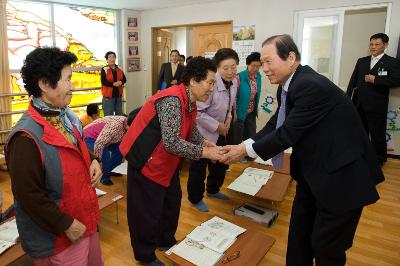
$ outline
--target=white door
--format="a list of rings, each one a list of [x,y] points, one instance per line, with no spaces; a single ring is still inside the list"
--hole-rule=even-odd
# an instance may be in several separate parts
[[[326,11],[317,10],[313,11],[300,11],[296,13],[297,29],[295,29],[296,34],[295,39],[302,57],[300,62],[304,65],[308,65],[318,72],[331,80],[336,84],[338,84],[339,76],[341,51],[343,32],[344,10]]]

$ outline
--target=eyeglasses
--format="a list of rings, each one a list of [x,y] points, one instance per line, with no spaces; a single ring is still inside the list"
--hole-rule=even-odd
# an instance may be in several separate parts
[[[221,261],[224,264],[226,264],[240,257],[240,251],[237,251],[233,253],[225,258]]]

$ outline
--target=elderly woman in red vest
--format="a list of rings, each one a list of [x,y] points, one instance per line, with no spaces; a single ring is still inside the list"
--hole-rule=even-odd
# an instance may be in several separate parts
[[[72,97],[73,87],[71,81],[72,70],[70,65],[76,61],[77,57],[73,53],[61,51],[57,48],[37,48],[26,56],[21,72],[25,87],[32,99],[27,110],[12,130],[6,145],[6,159],[11,178],[14,198],[15,215],[22,247],[34,260],[35,265],[103,265],[97,228],[99,220],[99,207],[94,187],[102,175],[100,163],[89,153],[85,143],[82,138],[82,128],[79,119],[68,107]]]
[[[126,78],[122,70],[115,64],[116,59],[116,55],[113,51],[108,51],[105,55],[108,65],[101,69],[101,82],[102,86],[101,89],[103,97],[102,103],[103,105],[103,111],[105,116],[110,115],[123,115],[122,106],[122,102],[123,86],[126,82]]]
[[[183,72],[183,83],[171,87],[156,94],[145,103],[132,123],[120,146],[121,153],[125,156],[128,162],[127,203],[128,221],[135,258],[146,265],[165,265],[156,258],[155,249],[160,248],[164,249],[172,246],[176,243],[175,234],[178,224],[181,200],[182,195],[179,178],[179,174],[183,158],[197,160],[201,158],[216,160],[222,159],[221,148],[202,137],[196,127],[197,101],[206,101],[212,92],[215,79],[216,65],[210,60],[199,56],[191,60]]]

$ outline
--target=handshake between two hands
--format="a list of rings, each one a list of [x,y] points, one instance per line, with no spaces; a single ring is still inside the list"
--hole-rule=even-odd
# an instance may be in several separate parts
[[[202,158],[206,158],[211,160],[214,161],[218,161],[222,163],[229,164],[233,163],[238,162],[247,155],[245,146],[243,143],[238,145],[217,146],[214,143],[207,140],[204,140],[203,145],[203,151]]]

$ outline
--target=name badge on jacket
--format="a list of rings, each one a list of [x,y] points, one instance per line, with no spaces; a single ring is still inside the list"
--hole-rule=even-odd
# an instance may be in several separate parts
[[[388,73],[385,69],[381,68],[383,69],[378,69],[378,76],[387,76],[388,74]]]

